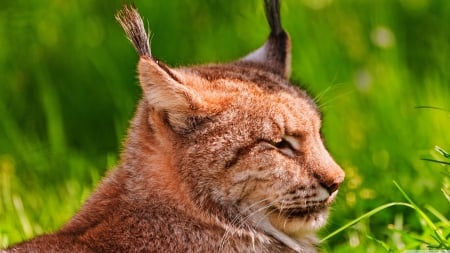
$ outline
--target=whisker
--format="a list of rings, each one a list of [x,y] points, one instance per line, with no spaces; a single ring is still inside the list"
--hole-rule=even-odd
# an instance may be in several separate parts
[[[332,85],[330,86],[329,86],[325,89],[317,94],[313,99],[317,104],[320,104],[321,99],[329,92],[335,87]]]
[[[336,83],[336,75],[335,78],[334,77],[332,81],[331,79],[330,85],[326,88],[318,93],[313,99],[317,104],[319,104],[321,99],[328,93],[332,91],[334,89],[336,89],[344,85],[343,83]]]
[[[329,99],[326,101],[322,103],[317,103],[319,108],[319,109],[323,110],[321,109],[327,108],[325,107],[329,105],[333,102],[339,98],[346,96],[348,96],[350,94],[354,93],[355,91],[351,90],[353,91],[348,91],[338,95],[334,97]]]
[[[268,200],[268,198],[267,198],[256,202],[247,207],[235,216],[235,218],[231,221],[230,226],[231,227],[227,227],[225,232],[220,241],[219,246],[218,252],[219,252],[224,248],[225,242],[229,237],[233,233],[229,230],[235,227],[239,229],[243,227],[245,223],[255,212],[253,212],[245,216],[241,214],[249,211],[254,207]],[[260,207],[257,211],[257,212],[262,211]]]

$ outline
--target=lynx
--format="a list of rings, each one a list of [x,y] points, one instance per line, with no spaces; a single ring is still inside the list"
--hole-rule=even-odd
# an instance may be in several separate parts
[[[57,232],[41,236],[11,247],[4,252],[223,252],[317,252],[317,240],[313,233],[326,223],[329,205],[333,202],[345,175],[326,150],[321,137],[321,116],[317,106],[307,93],[288,81],[290,70],[290,38],[281,26],[279,0],[265,0],[264,5],[271,32],[263,47],[232,63],[172,68],[153,57],[142,20],[135,7],[125,6],[116,16],[139,55],[138,76],[143,95],[130,126],[119,165],[108,174],[75,216]]]

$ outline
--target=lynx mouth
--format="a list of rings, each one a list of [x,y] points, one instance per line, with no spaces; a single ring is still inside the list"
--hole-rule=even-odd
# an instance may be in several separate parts
[[[327,210],[328,205],[322,202],[312,202],[314,203],[309,203],[309,205],[305,207],[285,208],[272,207],[272,211],[276,214],[278,214],[288,219],[292,219],[308,217],[317,213],[319,213]]]
[[[323,204],[319,204],[312,206],[308,207],[294,208],[282,208],[284,209],[274,208],[272,209],[272,213],[268,214],[268,218],[270,222],[275,228],[289,236],[293,238],[300,238],[303,236],[316,231],[325,225],[328,215],[328,210],[327,205]]]
[[[287,201],[282,201],[276,205],[272,206],[271,211],[274,213],[289,219],[309,217],[322,212],[327,211],[328,207],[335,199],[337,193],[333,193],[325,198],[318,198],[306,200],[298,201],[298,203],[294,203]]]

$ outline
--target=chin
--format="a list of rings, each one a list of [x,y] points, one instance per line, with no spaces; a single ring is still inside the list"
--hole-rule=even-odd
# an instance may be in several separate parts
[[[289,236],[293,238],[301,238],[310,235],[318,230],[323,227],[326,223],[328,216],[328,208],[324,208],[313,212],[304,213],[300,215],[293,216],[293,215],[286,216],[278,212],[274,212],[269,215],[269,221],[275,228]]]

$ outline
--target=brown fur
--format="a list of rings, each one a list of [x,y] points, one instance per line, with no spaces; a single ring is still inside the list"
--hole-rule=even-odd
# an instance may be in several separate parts
[[[140,17],[133,8],[126,7],[118,17],[141,56],[138,66],[139,78],[143,95],[131,124],[119,165],[103,181],[77,214],[60,230],[53,234],[40,236],[32,240],[12,247],[6,252],[316,252],[314,232],[324,224],[327,216],[327,208],[334,199],[345,175],[325,149],[320,136],[321,119],[317,107],[306,93],[289,83],[287,79],[290,67],[289,39],[279,23],[278,2],[265,0],[272,33],[263,47],[241,60],[232,63],[172,69],[152,58],[146,35],[142,30]]]

